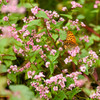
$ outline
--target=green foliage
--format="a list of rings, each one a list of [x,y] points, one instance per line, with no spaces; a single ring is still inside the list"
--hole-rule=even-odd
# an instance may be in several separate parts
[[[65,93],[64,94],[64,90],[63,92],[62,90],[58,92],[57,96],[55,96],[53,100],[64,100],[66,98],[67,100],[67,97]]]
[[[10,91],[17,92],[18,92],[20,97],[19,99],[16,95],[16,97],[12,96],[11,99],[11,100],[15,99],[16,100],[29,100],[33,98],[34,98],[34,94],[27,86],[23,85],[11,85],[8,87],[12,90]]]
[[[69,100],[71,100],[77,93],[81,92],[81,89],[77,87],[75,88],[71,91],[66,92],[67,96],[68,94]]]

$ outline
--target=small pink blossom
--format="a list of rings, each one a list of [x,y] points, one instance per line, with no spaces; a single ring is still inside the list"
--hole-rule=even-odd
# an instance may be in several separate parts
[[[31,72],[33,71],[28,71],[27,74],[28,74],[28,78],[32,78],[32,77],[35,73],[35,71]]]
[[[67,69],[63,69],[62,71],[63,73],[67,73],[69,71]]]
[[[35,16],[38,12],[38,7],[36,5],[35,7],[31,9],[31,11]]]
[[[0,5],[2,2],[2,0],[0,0]]]
[[[50,53],[50,55],[55,55],[56,51],[57,50],[52,49]]]
[[[82,8],[82,4],[81,6],[80,4],[75,2],[76,1],[72,1],[71,4],[72,4],[72,8],[74,8],[78,7]]]
[[[68,27],[66,25],[64,28],[63,26],[63,30],[68,30]]]
[[[45,66],[47,67],[45,68],[48,68],[50,64],[50,62],[46,62]]]
[[[63,51],[63,48],[62,47],[58,47],[60,48],[57,50],[62,51]]]
[[[62,11],[64,11],[68,8],[66,7],[64,7],[63,6]]]
[[[83,66],[80,66],[80,70],[83,72],[87,71],[86,70],[86,69],[85,65],[81,65]]]
[[[98,8],[98,5],[96,4],[94,4],[94,8]]]
[[[58,91],[58,86],[54,86],[53,89],[54,91]]]
[[[71,84],[68,88],[69,90],[73,90],[71,89],[75,87],[75,84]]]

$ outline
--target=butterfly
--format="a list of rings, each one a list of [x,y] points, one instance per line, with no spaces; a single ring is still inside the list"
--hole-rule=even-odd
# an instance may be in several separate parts
[[[76,47],[78,44],[76,43],[76,39],[74,35],[71,31],[67,31],[67,36],[65,41],[64,42],[64,47],[65,49],[70,48]]]

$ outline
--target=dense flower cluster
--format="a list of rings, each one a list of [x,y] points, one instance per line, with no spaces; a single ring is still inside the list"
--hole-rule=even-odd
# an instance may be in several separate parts
[[[65,64],[69,63],[67,62],[72,62],[72,57],[73,57],[77,56],[75,55],[79,53],[80,49],[78,46],[73,49],[68,51],[68,53],[72,56],[67,56],[69,57],[64,60]]]
[[[100,100],[100,86],[98,86],[96,92],[91,94],[90,93],[90,98],[95,99],[96,99]]]
[[[89,41],[89,37],[85,35],[84,37],[78,38],[82,41],[83,40],[88,43]]]
[[[82,4],[81,6],[80,4],[75,2],[76,1],[72,1],[71,4],[72,4],[72,8],[74,8],[78,7],[82,8]]]
[[[4,13],[10,12],[13,13],[24,13],[25,12],[25,8],[23,7],[18,8],[17,5],[18,1],[16,0],[11,0],[7,1],[9,0],[5,1],[9,4],[5,5],[3,5],[1,9],[1,12]]]

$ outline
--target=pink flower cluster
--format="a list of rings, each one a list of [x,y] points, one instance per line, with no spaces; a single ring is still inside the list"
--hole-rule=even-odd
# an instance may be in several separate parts
[[[91,58],[95,63],[95,59],[98,59],[98,55],[96,54],[97,53],[91,50],[89,52]]]
[[[81,6],[80,4],[75,2],[76,1],[72,1],[71,4],[72,4],[72,8],[74,8],[78,7],[82,8],[82,4]]]
[[[33,79],[35,79],[39,81],[41,81],[41,77],[45,77],[45,75],[43,75],[43,72],[40,72],[39,75],[35,75]]]
[[[70,63],[68,62],[72,62],[71,56],[67,56],[69,57],[64,60],[65,64]]]
[[[78,52],[79,54],[80,48],[78,46],[76,47],[70,51],[68,49],[68,53],[73,57],[75,57]]]
[[[63,7],[62,10],[63,11],[67,10],[67,7]]]
[[[80,70],[83,72],[85,72],[86,68],[86,66],[84,64],[80,66]]]
[[[79,21],[77,18],[75,21],[70,20],[67,22],[71,23],[71,26],[75,26],[77,29],[78,32],[80,29],[78,25]]]
[[[0,0],[0,5],[2,2],[2,0]]]
[[[72,57],[75,57],[78,52],[79,54],[80,48],[78,46],[76,47],[70,51],[67,52],[72,56],[67,56],[69,57],[64,60],[65,64],[69,63],[67,62],[72,62]]]
[[[79,38],[81,42],[83,40],[88,43],[89,42],[89,38],[86,34],[84,37]]]
[[[9,18],[6,16],[4,17],[3,18],[4,21],[8,21]]]
[[[24,50],[21,48],[20,47],[18,51],[15,47],[14,45],[13,48],[13,49],[16,54],[22,54],[22,56],[26,55],[24,54]]]
[[[31,9],[31,11],[35,16],[37,14],[39,9],[38,8],[36,5],[35,7]]]
[[[97,92],[93,93],[90,94],[90,98],[95,99],[96,99],[100,100],[100,86],[98,86],[96,91]]]
[[[24,13],[25,12],[25,8],[23,7],[18,8],[17,6],[18,0],[10,0],[7,5],[3,5],[1,9],[1,12],[4,13],[10,12],[13,13]]]
[[[35,71],[31,72],[33,71],[28,71],[27,74],[28,74],[28,78],[32,78],[35,73]]]
[[[96,0],[94,6],[94,8],[98,8],[98,4],[100,4],[100,1],[98,0]]]
[[[78,75],[81,75],[83,73],[79,72],[75,71],[77,72],[72,72],[71,74],[67,74],[66,77],[68,77],[73,78],[73,79],[75,83],[76,84],[72,84],[67,88],[71,90],[72,90],[73,87],[78,86],[79,87],[83,85],[82,81],[81,83],[79,83],[77,82],[81,80],[78,80]]]
[[[10,67],[11,68],[6,71],[9,73],[11,73],[12,70],[14,73],[18,72],[17,65],[13,65],[15,66],[11,65]]]
[[[50,62],[46,62],[45,64],[46,68],[48,68],[50,64]]]
[[[59,75],[53,76],[49,79],[46,79],[45,81],[46,85],[50,85],[54,83],[56,86],[57,84],[61,86],[61,88],[64,88],[65,86],[66,78],[62,76],[64,75],[60,74]]]
[[[6,71],[9,73],[14,72],[15,73],[20,71],[21,72],[24,70],[29,68],[31,63],[29,61],[26,65],[20,68],[17,67],[17,65],[11,65],[9,69]]]
[[[45,98],[47,100],[49,100],[48,96],[46,94],[50,93],[49,92],[49,90],[47,86],[43,86],[42,83],[40,86],[39,83],[35,82],[32,82],[31,85],[32,86],[37,90],[35,91],[39,91],[40,97],[41,99],[42,97]]]

